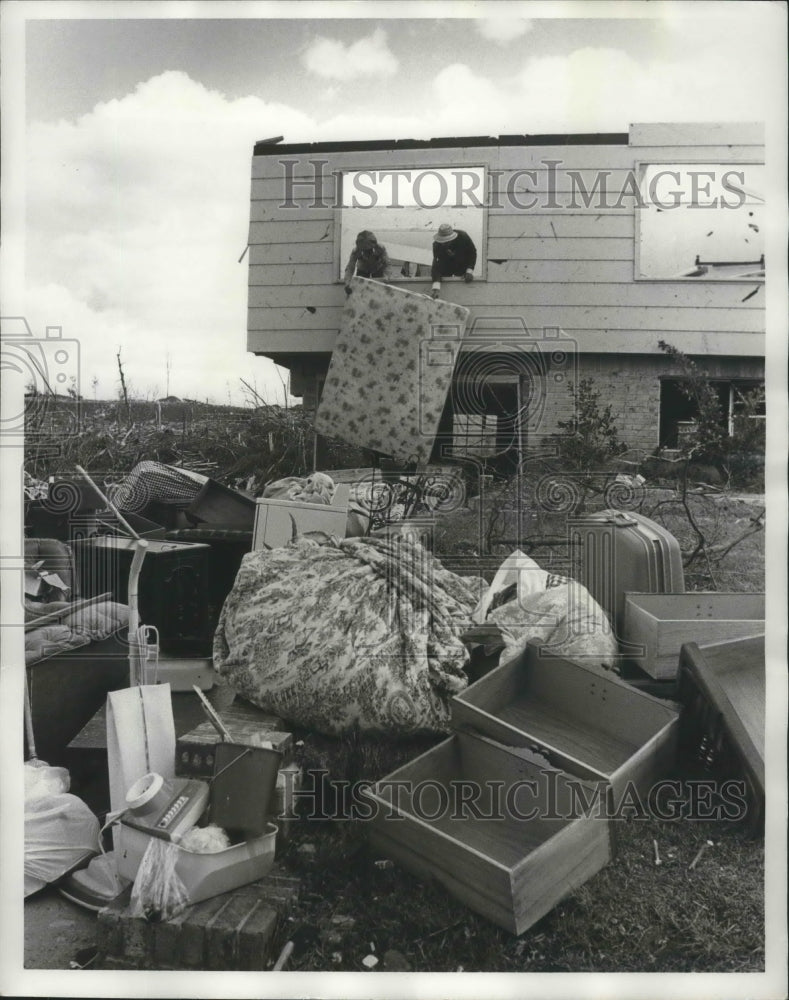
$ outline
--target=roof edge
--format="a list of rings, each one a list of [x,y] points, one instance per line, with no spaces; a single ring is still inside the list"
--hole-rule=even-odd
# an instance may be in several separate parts
[[[253,156],[292,154],[367,151],[473,147],[560,145],[629,145],[629,132],[619,133],[580,133],[528,134],[433,138],[425,140],[410,139],[359,140],[285,144],[263,140],[254,144]]]

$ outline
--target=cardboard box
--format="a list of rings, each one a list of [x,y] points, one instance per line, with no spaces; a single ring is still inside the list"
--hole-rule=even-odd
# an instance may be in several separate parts
[[[371,842],[379,853],[391,858],[420,877],[437,879],[465,905],[518,936],[607,863],[613,855],[609,824],[593,815],[582,815],[566,776],[467,733],[457,733],[387,777],[370,791],[377,810],[371,824]],[[457,808],[465,789],[482,789],[473,806],[487,817],[500,811],[500,818],[478,819],[472,811]],[[550,796],[554,805],[555,818],[544,818]],[[591,797],[594,789],[585,782],[575,784]],[[518,815],[534,812],[534,818],[520,819]],[[501,782],[499,793],[491,782]]]
[[[274,863],[277,829],[275,825],[269,824],[265,833],[257,837],[235,845],[225,850],[211,854],[197,854],[176,846],[178,857],[175,866],[175,872],[183,883],[192,904],[232,890],[261,878],[270,870]],[[150,835],[120,822],[117,848],[118,872],[124,878],[134,882],[141,861],[151,839]]]
[[[300,534],[319,531],[340,538],[346,537],[350,488],[349,484],[340,484],[336,489],[334,501],[331,505],[309,503],[282,499],[257,499],[252,548],[256,551],[265,548],[281,547],[291,540],[294,530]]]
[[[624,638],[629,645],[643,647],[643,654],[628,654],[647,674],[658,679],[674,679],[678,673],[680,648],[685,643],[694,642],[700,645],[759,634],[764,631],[765,595],[749,593],[694,592],[677,594],[627,593],[625,597]]]
[[[537,748],[551,764],[568,773],[591,781],[602,780],[611,785],[615,801],[619,801],[629,781],[645,796],[654,782],[671,768],[677,752],[679,715],[671,704],[640,691],[612,676],[604,675],[582,664],[560,657],[540,657],[540,643],[529,643],[521,657],[493,670],[453,699],[451,707],[453,728],[469,727],[508,745]]]

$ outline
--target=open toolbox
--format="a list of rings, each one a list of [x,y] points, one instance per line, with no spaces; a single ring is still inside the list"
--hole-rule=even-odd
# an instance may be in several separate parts
[[[371,842],[380,850],[417,875],[435,878],[470,908],[517,935],[522,933],[567,895],[602,868],[614,854],[612,814],[636,793],[644,800],[653,784],[671,769],[677,753],[679,717],[673,706],[577,662],[541,654],[540,643],[532,642],[520,657],[495,669],[452,700],[453,736],[375,784],[370,793],[376,807],[371,826]]]

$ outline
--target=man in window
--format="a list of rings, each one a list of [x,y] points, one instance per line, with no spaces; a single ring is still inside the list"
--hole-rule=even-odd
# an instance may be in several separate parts
[[[465,231],[453,229],[452,225],[445,223],[440,226],[434,238],[433,247],[433,259],[431,273],[432,282],[431,295],[436,299],[440,291],[442,278],[454,276],[463,277],[466,282],[473,281],[473,271],[476,264],[477,253],[476,248],[471,238]]]
[[[350,279],[355,275],[360,277],[376,279],[385,277],[389,262],[388,255],[385,247],[378,243],[376,236],[370,231],[365,230],[358,233],[355,246],[351,252],[344,276],[346,295],[351,293]]]

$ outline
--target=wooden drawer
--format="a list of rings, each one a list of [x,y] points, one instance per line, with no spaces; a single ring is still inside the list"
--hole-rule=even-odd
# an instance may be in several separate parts
[[[624,638],[629,644],[644,648],[641,654],[630,652],[630,658],[649,675],[658,679],[674,679],[678,673],[680,648],[685,643],[705,644],[756,635],[764,631],[765,594],[740,593],[696,592],[676,594],[627,593],[625,597]]]
[[[341,539],[346,537],[350,487],[345,483],[337,487],[334,504],[327,505],[280,499],[257,499],[253,540],[253,550],[257,551],[264,548],[274,548],[286,545],[292,539],[294,528],[300,534],[319,531]]]
[[[653,783],[669,770],[677,754],[678,713],[671,704],[640,691],[613,677],[607,677],[578,662],[555,656],[540,656],[540,643],[529,643],[521,657],[495,669],[454,698],[451,704],[453,729],[472,728],[503,743],[523,747],[537,747],[553,765],[570,774],[594,781],[603,780],[611,784],[615,802],[619,802],[629,781],[633,783],[641,796],[647,795]]]
[[[376,784],[369,793],[377,808],[371,824],[371,840],[376,849],[420,877],[437,879],[459,900],[483,916],[515,934],[521,934],[554,907],[564,897],[602,868],[612,857],[610,825],[594,808],[585,814],[576,793],[580,790],[588,803],[594,798],[595,787],[550,768],[527,751],[510,750],[478,735],[462,732],[449,738]]]

